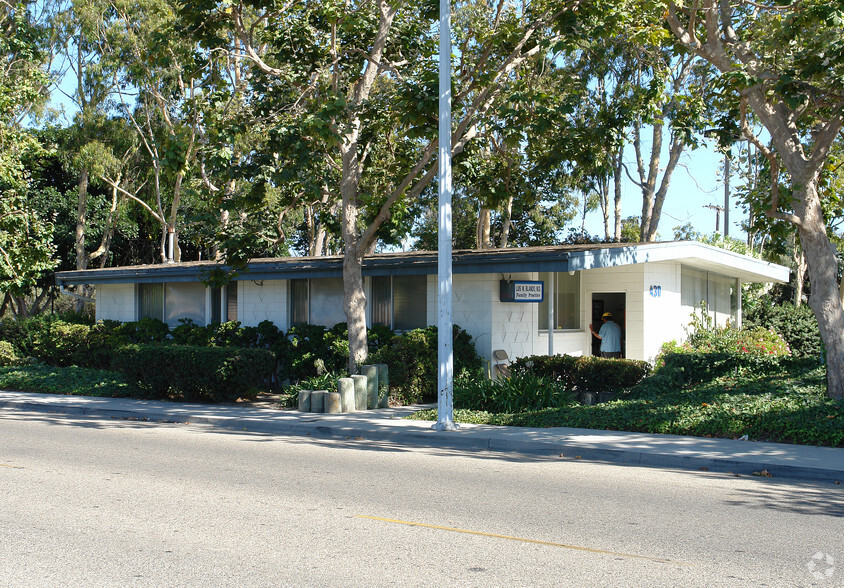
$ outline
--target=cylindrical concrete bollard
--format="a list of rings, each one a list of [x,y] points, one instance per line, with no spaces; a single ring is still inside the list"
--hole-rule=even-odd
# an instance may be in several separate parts
[[[366,376],[362,375],[352,375],[351,377],[354,383],[355,397],[355,406],[356,410],[367,410],[367,383]]]
[[[341,400],[341,396],[339,392],[327,392],[324,396],[325,409],[324,412],[330,414],[338,414],[342,412]]]
[[[311,412],[311,390],[300,390],[298,398],[298,410],[301,412]]]
[[[363,365],[360,372],[367,378],[367,409],[373,409],[378,408],[378,373],[377,366],[373,365]]]
[[[324,397],[327,391],[322,390],[318,391],[312,391],[311,396],[311,412],[320,413],[324,412]]]
[[[338,391],[341,397],[341,402],[342,412],[353,412],[355,409],[355,398],[354,381],[350,378],[339,378],[337,382],[338,387]]]
[[[387,408],[389,405],[389,389],[388,364],[376,364],[378,371],[378,383],[379,387],[378,398],[378,408]]]

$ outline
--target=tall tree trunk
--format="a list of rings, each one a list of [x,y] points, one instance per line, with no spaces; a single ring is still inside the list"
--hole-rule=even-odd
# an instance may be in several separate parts
[[[512,209],[514,201],[514,197],[511,191],[508,199],[503,220],[500,244],[500,248],[507,248],[509,243],[509,235],[512,223]]]
[[[342,155],[342,178],[341,183],[342,213],[341,224],[345,248],[343,264],[344,299],[344,310],[347,320],[350,353],[348,365],[349,372],[353,374],[357,372],[357,367],[365,362],[368,354],[365,317],[366,299],[363,286],[362,269],[363,251],[361,247],[357,225],[358,213],[356,198],[358,190],[358,179],[360,175],[360,164],[357,153],[356,134],[341,145]]]
[[[622,180],[623,158],[623,148],[620,147],[614,157],[614,239],[619,242],[621,238],[622,220],[621,204],[622,194]]]
[[[87,269],[88,261],[88,257],[85,251],[85,237],[88,194],[89,172],[87,168],[83,166],[80,172],[77,188],[77,193],[78,197],[75,236],[76,270],[82,270]],[[76,312],[82,312],[85,304],[83,300],[77,299],[75,306]]]
[[[828,395],[839,400],[844,399],[844,313],[842,309],[837,272],[837,259],[832,246],[829,240],[818,194],[818,185],[816,176],[809,183],[795,185],[795,212],[805,220],[799,228],[800,240],[806,257],[811,285],[811,292],[808,303],[817,318],[826,352]]]
[[[76,270],[83,270],[87,268],[88,258],[85,252],[85,235],[88,193],[89,173],[87,168],[83,167],[81,171],[77,186],[78,200],[75,236]]]
[[[806,264],[805,253],[800,244],[798,236],[794,234],[793,257],[795,268],[795,289],[793,302],[796,307],[802,305],[806,268]]]
[[[476,234],[476,249],[486,249],[491,248],[490,226],[491,220],[491,209],[482,206],[479,211]]]

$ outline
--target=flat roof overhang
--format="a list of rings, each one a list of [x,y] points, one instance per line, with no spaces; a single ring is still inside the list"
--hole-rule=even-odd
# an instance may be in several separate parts
[[[676,261],[698,268],[738,278],[746,282],[788,282],[788,268],[695,242],[669,242],[671,243],[575,245],[566,246],[454,251],[452,261],[454,274],[586,271],[592,269],[622,266],[649,262]],[[204,280],[212,269],[231,269],[214,261],[191,262],[57,272],[56,280],[57,285],[193,282]],[[342,277],[343,258],[339,256],[326,257],[298,257],[252,260],[237,278],[250,280]],[[375,253],[364,258],[362,272],[364,276],[437,274],[437,252]]]

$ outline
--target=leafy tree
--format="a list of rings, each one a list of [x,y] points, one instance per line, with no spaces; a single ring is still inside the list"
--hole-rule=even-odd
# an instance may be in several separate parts
[[[15,314],[25,315],[29,312],[24,297],[42,274],[55,266],[54,249],[51,242],[53,226],[31,203],[32,187],[27,162],[45,153],[36,138],[22,126],[23,121],[43,102],[43,92],[48,80],[42,65],[43,57],[39,47],[44,32],[31,22],[27,3],[13,5],[5,3],[0,6],[0,292],[4,296],[0,305],[0,317],[10,307]]]
[[[667,21],[673,33],[687,48],[708,61],[720,72],[719,80],[723,93],[734,98],[738,125],[724,129],[724,135],[733,134],[737,126],[768,160],[772,178],[777,178],[781,166],[790,178],[790,195],[779,194],[779,183],[773,180],[766,215],[789,222],[796,229],[806,256],[812,288],[809,305],[815,313],[826,349],[828,394],[835,399],[844,399],[844,322],[835,251],[830,242],[819,183],[831,149],[844,123],[844,97],[840,90],[844,82],[844,38],[841,33],[844,16],[844,4],[827,0],[809,0],[792,4],[742,1],[726,4],[709,0],[688,6],[684,3],[667,2]],[[752,131],[748,121],[748,109],[752,112],[770,136],[770,148]]]
[[[434,7],[427,3],[392,4],[382,0],[372,3],[233,3],[193,2],[184,6],[181,14],[203,32],[205,47],[229,46],[225,39],[231,30],[241,45],[241,54],[255,65],[254,84],[262,89],[261,117],[270,149],[251,158],[252,170],[263,170],[264,184],[281,188],[282,182],[295,182],[300,189],[291,191],[297,199],[313,202],[325,185],[338,203],[344,260],[345,311],[349,327],[351,371],[366,358],[365,302],[361,269],[362,258],[380,240],[396,240],[411,227],[413,202],[437,174],[434,162],[436,117]],[[460,48],[454,105],[453,155],[457,155],[479,134],[484,116],[495,106],[516,72],[536,55],[544,55],[549,46],[563,38],[549,31],[557,11],[540,6],[524,11],[501,4],[495,13],[488,5],[467,3],[467,21],[474,24],[455,40]]]

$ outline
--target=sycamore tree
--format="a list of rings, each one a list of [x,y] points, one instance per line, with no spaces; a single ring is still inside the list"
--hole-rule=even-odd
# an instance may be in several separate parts
[[[830,241],[819,183],[831,149],[844,124],[844,4],[831,0],[805,0],[791,3],[741,0],[732,3],[697,0],[693,2],[667,2],[666,17],[672,32],[691,51],[702,57],[718,69],[723,91],[735,97],[740,130],[767,158],[775,171],[781,168],[787,172],[791,189],[788,197],[775,191],[779,183],[773,182],[767,215],[789,222],[797,231],[806,257],[811,284],[809,303],[817,319],[826,350],[828,393],[833,398],[844,399],[844,318],[837,275],[838,264],[835,250]],[[751,111],[769,136],[770,146],[753,132],[747,121]]]

